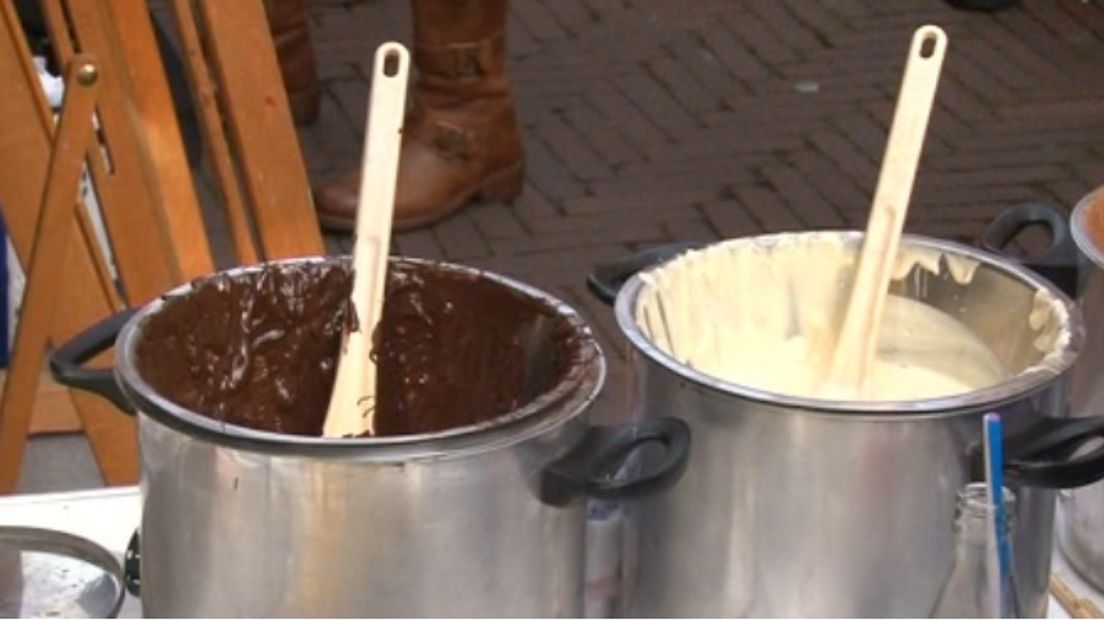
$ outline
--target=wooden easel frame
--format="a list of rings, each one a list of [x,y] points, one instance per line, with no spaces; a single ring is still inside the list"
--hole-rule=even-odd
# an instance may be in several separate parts
[[[75,207],[60,271],[51,262],[28,275],[28,296],[34,279],[46,272],[56,282],[32,287],[56,294],[49,304],[65,309],[48,320],[38,318],[25,324],[45,293],[25,298],[17,346],[0,405],[0,494],[16,490],[39,374],[28,374],[34,363],[39,373],[47,342],[58,344],[127,305],[140,305],[181,282],[213,272],[214,265],[145,0],[40,0],[59,64],[67,67],[96,58],[96,132],[85,145],[83,164],[98,195],[120,281],[111,279],[83,207]],[[311,201],[310,190],[262,3],[219,0],[172,0],[208,154],[214,164],[239,263],[324,253],[324,248]],[[41,92],[11,0],[0,0],[0,37],[7,35],[9,49],[0,49],[0,78],[17,85],[0,97],[0,111],[20,120],[10,136],[0,136],[0,149],[27,159],[8,170],[0,169],[0,197],[20,262],[29,266],[40,254],[42,184],[52,188],[57,142],[55,126]],[[138,476],[137,439],[133,422],[97,396],[72,390],[71,397],[107,484],[134,483]],[[109,352],[93,363],[111,363]]]
[[[6,86],[0,97],[0,114],[5,120],[5,129],[0,134],[0,150],[10,157],[11,165],[0,166],[0,205],[3,209],[10,238],[22,265],[27,266],[31,261],[57,126],[43,94],[19,20],[11,0],[0,0],[0,79]],[[83,208],[78,208],[69,229],[60,290],[52,304],[65,310],[56,314],[48,332],[53,341],[60,342],[82,331],[87,325],[122,309],[124,305],[103,263],[93,229]],[[132,420],[116,412],[115,408],[95,395],[67,390],[62,400],[71,401],[104,478],[110,484],[132,483],[138,479],[136,431]],[[9,405],[0,433],[0,493],[13,492],[18,484],[25,440],[23,414],[16,415]],[[8,376],[4,389],[30,394],[18,381],[30,381],[31,391],[38,379],[22,373],[17,381]],[[97,363],[110,363],[111,355],[97,357]],[[27,398],[16,399],[16,406],[26,405]]]
[[[19,468],[6,466],[21,461],[34,407],[35,397],[55,315],[56,302],[64,285],[63,273],[70,247],[67,238],[78,219],[78,192],[88,150],[93,141],[99,71],[93,59],[86,55],[76,55],[65,72],[67,91],[56,130],[28,269],[21,318],[17,328],[6,386],[0,399],[0,451],[6,467],[0,468],[0,488],[13,489],[18,485]]]

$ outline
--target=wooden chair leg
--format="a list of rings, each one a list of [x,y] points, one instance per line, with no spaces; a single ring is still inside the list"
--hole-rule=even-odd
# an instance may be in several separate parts
[[[242,173],[242,184],[257,230],[261,253],[266,260],[325,253],[321,233],[314,211],[307,177],[264,8],[261,2],[228,2],[224,0],[196,0],[197,19],[209,45],[209,60],[213,76],[217,81],[228,133]]]
[[[21,317],[16,334],[8,377],[0,403],[0,492],[13,492],[18,486],[23,456],[37,389],[54,315],[53,311],[63,280],[63,269],[72,228],[77,225],[74,208],[77,203],[78,187],[87,151],[93,136],[93,115],[98,74],[95,63],[88,56],[76,56],[66,70],[66,95],[55,136],[35,239],[33,254],[29,263]]]
[[[192,0],[172,0],[171,5],[173,9],[179,37],[184,53],[184,62],[194,98],[206,149],[212,163],[220,195],[226,214],[239,263],[245,265],[256,263],[259,259],[231,149],[217,101],[217,90],[203,50],[195,14],[192,7]]]
[[[125,69],[131,86],[127,91],[132,101],[139,130],[134,132],[142,158],[148,161],[152,187],[160,194],[160,215],[164,218],[165,238],[178,264],[180,282],[207,274],[214,270],[214,264],[192,179],[164,68],[155,37],[148,0],[77,0],[83,4],[98,4],[102,22],[113,26],[118,35],[114,40],[127,61],[118,68]],[[160,290],[144,297],[160,294]],[[146,299],[130,299],[136,303]],[[90,52],[97,53],[94,49],[85,49]]]

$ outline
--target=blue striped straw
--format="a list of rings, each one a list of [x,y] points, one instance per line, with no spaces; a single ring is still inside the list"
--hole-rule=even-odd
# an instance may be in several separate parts
[[[1001,589],[1011,583],[1011,550],[1008,538],[1003,476],[1003,437],[1001,416],[996,413],[989,413],[983,417],[987,485],[989,502],[993,509],[994,520],[989,538],[991,553],[996,555],[996,563],[1000,572],[990,571],[990,591],[996,598],[996,609],[1000,617],[1006,617],[1007,612],[1014,611],[1001,608],[1005,599],[1002,595]]]

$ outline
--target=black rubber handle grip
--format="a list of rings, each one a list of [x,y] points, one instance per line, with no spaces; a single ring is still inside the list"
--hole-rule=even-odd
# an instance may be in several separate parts
[[[982,245],[986,250],[1023,264],[1052,282],[1069,296],[1076,297],[1080,278],[1080,253],[1071,234],[1066,214],[1056,207],[1043,203],[1032,203],[1008,208],[1000,213],[986,229],[982,238]],[[1036,225],[1046,226],[1051,237],[1051,245],[1041,254],[1024,257],[1014,256],[1007,251],[1008,244],[1025,229]]]
[[[140,597],[140,587],[141,583],[140,574],[141,555],[140,550],[140,535],[138,530],[135,530],[128,544],[124,557],[124,581],[127,591],[133,596]]]
[[[1006,453],[1005,468],[1008,478],[1027,486],[1060,489],[1078,488],[1104,479],[1104,416],[1069,418],[1045,418],[1026,431],[1006,439]],[[1081,449],[1092,444],[1099,444],[1082,454]]]
[[[636,424],[612,427],[597,426],[590,429],[578,444],[565,455],[546,467],[541,486],[541,500],[552,505],[564,505],[581,498],[622,499],[653,493],[673,485],[681,476],[688,460],[690,445],[690,429],[686,423],[676,418],[665,417],[652,419]],[[637,475],[624,478],[617,477],[618,470],[636,449],[650,442],[662,444],[666,450],[657,465]]]
[[[633,276],[639,272],[667,261],[687,251],[703,247],[706,244],[699,242],[684,242],[655,247],[606,263],[594,267],[587,277],[588,288],[597,299],[609,305],[613,304],[621,287]]]
[[[51,373],[58,382],[64,385],[96,394],[107,399],[125,413],[134,414],[134,408],[118,386],[112,369],[95,369],[85,368],[83,364],[113,346],[119,333],[127,322],[133,317],[137,310],[130,309],[111,316],[92,326],[51,352],[49,362]]]

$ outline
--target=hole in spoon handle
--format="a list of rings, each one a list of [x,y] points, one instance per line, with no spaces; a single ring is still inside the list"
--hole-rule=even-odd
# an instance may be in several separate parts
[[[385,76],[392,77],[396,75],[398,71],[400,60],[399,55],[393,51],[388,53],[385,57],[384,67],[383,72]]]
[[[947,43],[947,37],[944,31],[939,27],[932,25],[921,26],[915,33],[913,40],[913,55],[923,60],[929,60],[936,57],[942,57]]]
[[[409,54],[405,47],[398,43],[392,42],[381,45],[378,49],[376,55],[376,77],[394,78],[405,74],[409,63]]]

